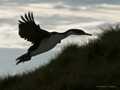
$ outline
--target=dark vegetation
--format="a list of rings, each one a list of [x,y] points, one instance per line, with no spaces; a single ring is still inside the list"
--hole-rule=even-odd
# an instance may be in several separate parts
[[[109,26],[108,28],[102,28],[103,32],[99,37],[98,39],[94,40],[92,40],[87,44],[80,46],[79,46],[75,44],[71,44],[67,46],[64,47],[62,51],[56,58],[52,59],[50,63],[37,69],[33,71],[30,71],[21,75],[9,76],[0,79],[0,90],[111,90],[109,89],[115,90],[119,90],[120,84],[120,29],[119,25],[114,26],[116,27]]]

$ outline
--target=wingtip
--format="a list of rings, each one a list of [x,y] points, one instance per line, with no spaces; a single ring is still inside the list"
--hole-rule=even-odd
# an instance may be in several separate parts
[[[35,24],[33,13],[32,11],[28,11],[28,15],[26,12],[24,16],[21,15],[21,20],[22,18],[23,22],[21,21],[18,22],[22,23],[27,22],[34,22]]]
[[[21,19],[25,22],[27,22],[25,18],[21,15]]]
[[[23,22],[19,20],[18,19],[19,24],[25,23]]]
[[[30,21],[29,16],[25,13],[25,18],[29,23]]]
[[[31,12],[31,18],[33,22],[35,22],[34,19],[33,12]]]

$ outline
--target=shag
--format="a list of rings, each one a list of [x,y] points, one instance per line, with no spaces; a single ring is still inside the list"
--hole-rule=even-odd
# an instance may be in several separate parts
[[[61,33],[55,32],[49,32],[41,28],[40,27],[40,26],[35,23],[34,19],[33,14],[32,12],[28,12],[28,14],[25,13],[25,14],[24,18],[22,15],[21,18],[23,20],[18,20],[19,22],[19,33],[20,37],[25,39],[25,40],[29,41],[33,44],[28,50],[26,54],[25,52],[25,54],[21,56],[16,59],[17,63],[16,64],[30,60],[31,58],[32,57],[39,54],[43,53],[53,48],[59,43],[61,42],[61,40],[69,36],[70,35],[90,35],[91,37],[91,34],[85,33],[83,30],[79,29],[70,29],[65,32]]]

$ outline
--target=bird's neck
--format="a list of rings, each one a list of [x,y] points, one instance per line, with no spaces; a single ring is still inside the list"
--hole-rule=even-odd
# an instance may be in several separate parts
[[[63,33],[61,33],[63,39],[69,36],[69,35],[73,35],[74,33],[75,32],[69,30]]]
[[[64,39],[70,35],[74,35],[75,33],[73,31],[69,30],[67,31],[62,33],[52,32],[52,36],[51,37],[52,39],[50,40],[54,40],[58,42],[61,42],[62,39]]]

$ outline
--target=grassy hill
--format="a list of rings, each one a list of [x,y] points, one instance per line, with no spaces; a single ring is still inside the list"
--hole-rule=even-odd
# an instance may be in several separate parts
[[[105,31],[100,35],[98,39],[94,40],[92,40],[87,44],[80,46],[79,46],[75,44],[71,44],[67,46],[64,47],[62,51],[56,58],[52,59],[50,63],[37,69],[36,70],[27,72],[21,75],[9,76],[0,80],[0,90],[101,90],[105,89],[107,90],[114,89],[118,89],[120,86],[120,28],[118,24],[115,28],[110,26],[102,31]]]

